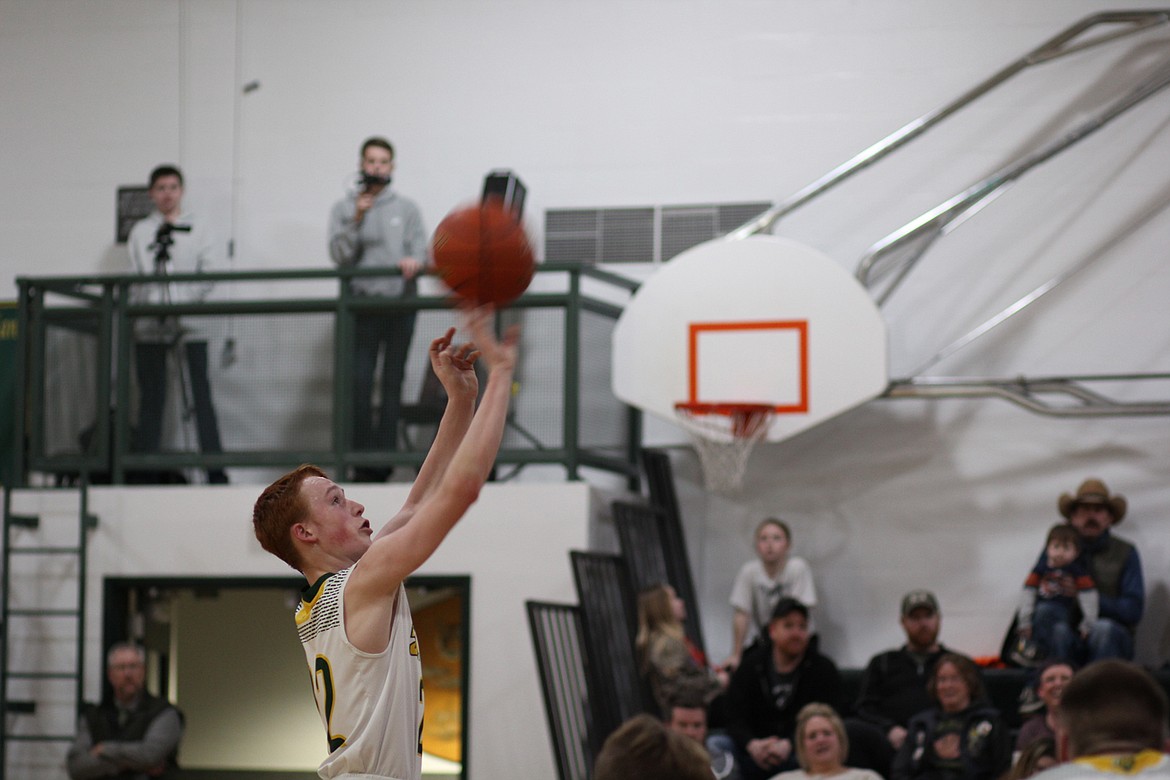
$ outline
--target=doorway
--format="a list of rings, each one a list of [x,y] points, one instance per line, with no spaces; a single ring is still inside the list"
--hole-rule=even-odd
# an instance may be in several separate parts
[[[248,578],[107,578],[104,583],[103,648],[126,638],[141,643],[148,653],[147,689],[174,702],[185,714],[186,726],[179,757],[183,777],[192,780],[312,780],[327,745],[313,699],[303,651],[291,619],[305,580],[292,576]],[[406,582],[422,659],[426,694],[423,771],[428,780],[466,779],[469,648],[470,576],[416,576]],[[103,683],[103,696],[109,696],[108,683]]]

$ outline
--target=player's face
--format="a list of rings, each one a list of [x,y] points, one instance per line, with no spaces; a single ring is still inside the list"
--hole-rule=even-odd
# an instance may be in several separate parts
[[[380,147],[370,146],[362,153],[361,168],[362,172],[370,176],[389,177],[393,171],[394,165],[390,152]]]
[[[1095,540],[1111,527],[1113,519],[1108,507],[1100,504],[1078,504],[1074,509],[1069,519],[1070,524],[1080,533],[1083,538],[1090,540]]]
[[[129,703],[136,699],[143,689],[145,677],[145,665],[138,653],[130,649],[122,649],[113,653],[107,668],[107,674],[116,699],[125,703]]]
[[[915,609],[908,615],[902,617],[901,622],[907,637],[908,642],[914,649],[926,649],[931,647],[936,643],[940,627],[940,617],[938,613],[925,607],[920,607]]]
[[[842,760],[841,742],[836,730],[827,718],[820,716],[814,716],[805,723],[802,738],[803,742],[802,746],[804,755],[811,771],[824,770],[834,768],[839,765]]]
[[[695,740],[701,744],[705,742],[707,731],[707,722],[705,710],[701,708],[681,707],[676,706],[672,709],[669,727],[674,731]]]
[[[309,508],[309,519],[306,524],[311,526],[326,551],[354,562],[360,559],[370,545],[373,532],[369,521],[364,518],[364,506],[357,502],[346,498],[344,491],[332,481],[322,477],[309,477],[302,482],[301,490]]]
[[[1037,683],[1037,695],[1051,713],[1058,706],[1064,689],[1073,676],[1073,669],[1067,665],[1059,664],[1044,669]]]
[[[942,709],[946,712],[959,712],[967,708],[970,704],[970,692],[966,682],[956,667],[950,663],[943,663],[936,669],[936,695]]]
[[[1049,566],[1053,568],[1061,568],[1069,565],[1076,559],[1077,553],[1077,547],[1073,544],[1068,542],[1054,541],[1048,543],[1046,551]]]
[[[807,648],[809,636],[808,631],[807,618],[799,612],[794,611],[784,616],[770,621],[768,629],[769,635],[776,649],[784,656],[790,659],[802,657]]]
[[[770,523],[763,526],[756,535],[756,550],[760,560],[766,564],[781,562],[787,554],[789,546],[789,539],[784,530],[776,525]]]
[[[160,176],[150,188],[148,192],[150,198],[155,207],[164,215],[177,211],[179,208],[183,192],[182,185],[177,176]]]

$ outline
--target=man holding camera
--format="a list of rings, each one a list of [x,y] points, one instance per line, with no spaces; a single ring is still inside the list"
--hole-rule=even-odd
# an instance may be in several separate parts
[[[168,359],[178,368],[185,413],[193,407],[200,450],[206,454],[223,451],[208,376],[208,344],[191,318],[181,321],[176,316],[148,315],[134,318],[135,366],[139,399],[138,427],[131,444],[135,452],[158,452],[160,445],[169,384]],[[204,224],[182,210],[183,176],[176,166],[160,165],[151,172],[148,194],[155,208],[148,216],[136,223],[129,234],[128,249],[136,272],[156,278],[152,282],[132,285],[130,294],[134,304],[172,304],[205,300],[214,285],[210,282],[171,282],[169,276],[207,272],[213,264],[214,245]],[[207,469],[208,483],[226,483],[228,479],[222,467]]]
[[[428,239],[417,204],[390,188],[394,159],[393,147],[385,138],[371,137],[363,143],[360,153],[360,180],[357,188],[335,204],[331,212],[329,227],[329,253],[336,266],[364,269],[397,269],[398,275],[357,276],[349,282],[352,294],[363,297],[404,298],[414,296],[426,255]],[[402,385],[417,313],[412,310],[360,311],[355,318],[353,346],[352,445],[355,451],[389,452],[396,449]],[[383,482],[392,474],[388,463],[356,467],[352,478],[360,482]],[[379,352],[382,356],[380,382],[380,408],[375,418],[373,400]]]

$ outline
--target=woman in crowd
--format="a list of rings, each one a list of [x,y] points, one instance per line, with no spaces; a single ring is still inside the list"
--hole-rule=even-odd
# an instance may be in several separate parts
[[[709,703],[727,684],[726,672],[716,672],[709,667],[703,653],[686,637],[683,622],[686,616],[686,604],[669,585],[661,584],[650,588],[640,594],[638,602],[638,629],[635,641],[642,675],[649,680],[652,692],[662,714],[668,713],[667,705],[673,691],[680,685],[695,686],[704,691],[705,702]]]
[[[911,718],[906,738],[895,758],[892,770],[892,780],[994,780],[1008,770],[1011,762],[1010,736],[997,710],[985,703],[983,686],[976,666],[968,657],[948,653],[939,658],[928,681],[928,692],[937,705]]]
[[[871,770],[846,767],[844,763],[848,752],[848,740],[843,722],[834,709],[824,703],[811,703],[803,707],[798,714],[795,735],[795,748],[800,769],[777,774],[772,780],[819,780],[826,777],[835,780],[881,780],[881,776]]]
[[[1068,661],[1052,660],[1045,663],[1039,668],[1036,683],[1036,693],[1038,698],[1044,705],[1043,711],[1034,714],[1021,726],[1014,749],[1021,752],[1037,740],[1045,737],[1053,739],[1059,714],[1061,696],[1065,687],[1071,679],[1075,670]]]

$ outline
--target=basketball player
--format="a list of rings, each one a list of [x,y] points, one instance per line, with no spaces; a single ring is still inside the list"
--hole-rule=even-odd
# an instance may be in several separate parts
[[[375,535],[362,507],[314,466],[302,466],[270,484],[254,505],[254,530],[263,547],[303,573],[309,583],[296,614],[296,623],[313,679],[319,713],[325,726],[330,753],[318,770],[322,778],[350,777],[419,780],[421,772],[423,696],[418,645],[402,581],[427,560],[476,498],[491,469],[501,441],[517,355],[518,330],[513,328],[498,342],[488,329],[489,307],[467,316],[474,345],[453,346],[454,328],[430,344],[431,363],[449,397],[434,443],[401,510]],[[478,386],[472,363],[482,354],[490,373],[479,409],[474,410]]]

